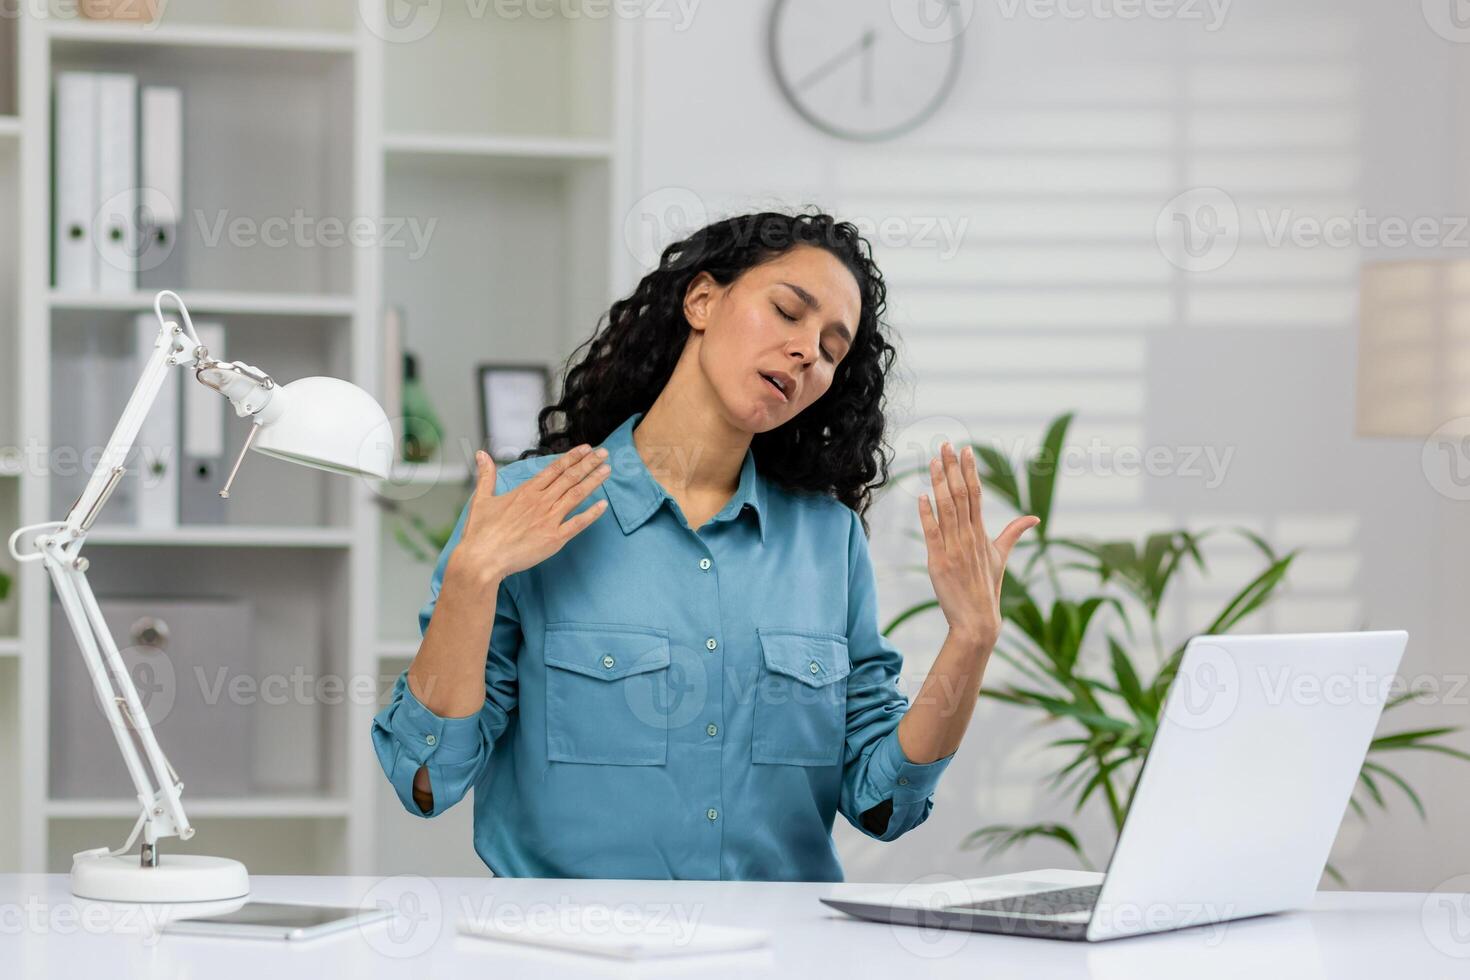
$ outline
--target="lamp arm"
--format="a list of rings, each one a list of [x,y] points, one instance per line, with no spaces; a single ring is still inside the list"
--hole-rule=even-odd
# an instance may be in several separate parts
[[[144,838],[142,857],[144,864],[157,863],[156,841],[173,835],[188,841],[194,834],[181,802],[182,782],[160,747],[127,667],[123,662],[86,577],[87,559],[75,556],[66,543],[53,536],[44,536],[38,542],[57,594],[80,647],[101,708],[118,745],[142,811],[140,818]],[[133,741],[135,734],[142,747],[142,758]],[[131,846],[132,836],[123,848]]]
[[[163,320],[160,312],[160,327],[153,350],[131,395],[86,486],[72,506],[63,523],[68,537],[80,538],[91,526],[125,472],[125,461],[134,446],[137,435],[154,403],[170,369],[174,366],[194,361],[204,353],[190,322],[187,333],[178,323]],[[183,317],[188,324],[187,311]]]
[[[41,560],[49,573],[64,612],[77,639],[101,707],[119,747],[143,813],[123,849],[130,847],[140,828],[144,835],[142,858],[145,864],[157,863],[156,840],[173,835],[186,840],[195,834],[181,803],[182,782],[159,745],[131,677],[122,660],[85,575],[89,561],[78,553],[91,526],[125,473],[125,462],[171,368],[190,363],[199,381],[231,398],[239,415],[260,413],[272,400],[274,382],[260,371],[238,363],[223,364],[208,357],[182,301],[172,290],[158,293],[153,307],[161,325],[153,350],[93,473],[64,520],[19,528],[9,536],[8,548],[18,562]],[[173,297],[183,324],[165,319],[162,307],[165,297]],[[35,535],[25,549],[19,543],[26,534]],[[142,747],[141,757],[134,741],[135,734]]]

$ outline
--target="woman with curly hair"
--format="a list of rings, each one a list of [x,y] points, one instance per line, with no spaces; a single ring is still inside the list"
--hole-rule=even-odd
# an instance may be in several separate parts
[[[424,641],[372,726],[376,755],[407,811],[435,817],[474,788],[474,846],[497,876],[843,880],[830,830],[837,812],[870,838],[891,841],[927,819],[936,782],[962,739],[1000,623],[999,590],[1010,549],[1037,518],[1017,517],[992,542],[982,523],[976,462],[946,443],[930,466],[932,489],[917,505],[935,594],[948,624],[947,637],[912,706],[898,685],[902,656],[880,631],[865,512],[889,473],[883,453],[884,385],[896,352],[884,335],[885,284],[855,226],[826,215],[765,212],[719,220],[668,248],[630,296],[613,304],[594,334],[568,361],[561,399],[539,413],[539,444],[502,467],[478,452],[479,481],[439,559],[419,621]]]

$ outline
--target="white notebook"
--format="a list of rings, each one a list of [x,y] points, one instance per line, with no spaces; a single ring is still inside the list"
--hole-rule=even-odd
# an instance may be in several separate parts
[[[768,945],[769,933],[759,930],[715,925],[700,921],[683,921],[674,909],[649,915],[630,905],[589,905],[558,905],[544,914],[492,915],[477,918],[460,917],[456,930],[463,935],[623,959],[635,959],[754,949]]]

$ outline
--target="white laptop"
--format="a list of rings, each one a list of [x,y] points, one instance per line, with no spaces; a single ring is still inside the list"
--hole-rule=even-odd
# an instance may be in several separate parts
[[[1198,636],[1188,642],[1106,873],[1050,870],[916,886],[840,886],[821,902],[856,917],[889,923],[1090,941],[1171,930],[1301,908],[1314,896],[1408,639],[1406,631]]]

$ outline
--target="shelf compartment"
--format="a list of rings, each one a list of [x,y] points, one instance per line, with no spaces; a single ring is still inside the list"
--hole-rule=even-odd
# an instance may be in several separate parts
[[[384,304],[404,311],[404,348],[417,355],[419,374],[442,424],[443,457],[469,461],[482,441],[476,367],[481,362],[546,364],[554,378],[568,353],[593,333],[599,316],[611,302],[606,245],[610,240],[610,165],[604,160],[584,160],[567,169],[527,167],[524,159],[509,162],[478,157],[390,156],[386,167],[385,214],[414,217],[431,232],[420,256],[401,248],[383,251]]]
[[[173,250],[137,270],[138,291],[148,293],[167,287],[185,295],[194,291],[341,296],[352,292],[355,249],[347,232],[355,216],[353,83],[356,58],[352,54],[305,47],[198,46],[192,36],[162,26],[152,32],[129,25],[65,22],[53,26],[52,69],[122,72],[137,76],[140,85],[171,85],[183,89],[183,196]]]
[[[617,12],[604,3],[587,6],[564,0],[552,16],[524,5],[446,3],[420,9],[422,16],[438,16],[425,34],[418,25],[408,25],[401,40],[383,44],[385,127],[389,132],[412,130],[435,133],[606,138],[608,134],[611,64]]]
[[[52,314],[51,443],[50,511],[59,518],[65,514],[82,489],[138,380],[133,310],[66,310]],[[158,543],[188,542],[192,534],[199,543],[233,542],[265,529],[264,543],[288,545],[298,532],[305,543],[341,545],[353,495],[367,493],[364,481],[287,463],[252,452],[245,458],[224,508],[223,524],[181,524],[182,539],[171,530]],[[218,316],[202,310],[194,314],[195,325],[217,320],[225,326],[224,360],[239,360],[260,368],[282,384],[313,375],[350,378],[351,319],[253,314]],[[125,462],[132,476],[121,483],[101,514],[92,541],[105,525],[116,540],[125,544],[136,513],[136,477],[146,458],[136,445]],[[211,493],[222,487],[252,423],[236,415],[228,402],[218,395],[223,411],[224,451],[207,480]],[[198,383],[182,367],[174,380],[184,389]],[[177,462],[182,446],[175,444],[172,455]]]
[[[158,598],[163,615],[171,608],[163,600],[247,599],[253,610],[247,654],[214,667],[207,658],[196,662],[182,646],[154,664],[150,691],[167,691],[172,683],[176,698],[231,698],[230,706],[243,705],[249,716],[248,782],[225,796],[291,800],[347,797],[347,740],[362,734],[347,731],[365,696],[351,661],[350,553],[337,550],[296,550],[287,561],[270,549],[240,548],[223,557],[216,548],[114,547],[87,548],[89,582],[105,612],[110,600]],[[164,753],[183,739],[210,739],[210,730],[192,731],[192,714],[173,714],[154,720]],[[76,640],[52,625],[51,655],[76,655]],[[120,649],[128,642],[127,625],[109,621]],[[61,692],[51,690],[54,717]],[[118,606],[112,616],[129,615],[128,606]],[[54,599],[48,614],[54,624],[58,615]],[[66,793],[67,805],[86,795]],[[191,773],[180,770],[187,791]],[[121,786],[101,792],[122,794]]]

